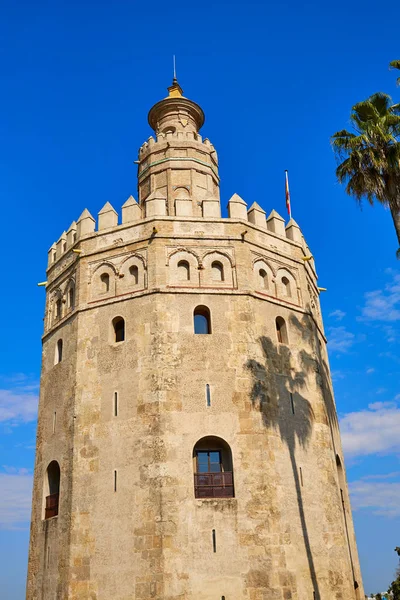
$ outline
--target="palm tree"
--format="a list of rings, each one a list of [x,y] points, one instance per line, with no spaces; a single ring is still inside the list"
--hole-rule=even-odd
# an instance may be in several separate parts
[[[340,183],[346,183],[346,192],[353,197],[361,204],[364,198],[372,205],[376,201],[390,208],[398,240],[400,246],[400,104],[393,105],[389,95],[382,93],[376,93],[364,101],[353,106],[350,121],[354,132],[350,132],[345,129],[337,132],[332,136],[331,140],[336,156],[340,163],[336,170],[336,175]],[[400,257],[400,247],[396,256]],[[400,64],[400,61],[393,61]]]
[[[389,65],[389,67],[393,69],[394,68],[400,70],[400,60],[393,60]],[[400,76],[397,80],[397,85],[400,85]]]

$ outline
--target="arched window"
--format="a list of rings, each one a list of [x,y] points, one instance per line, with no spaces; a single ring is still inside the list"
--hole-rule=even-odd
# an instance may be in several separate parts
[[[52,461],[48,466],[44,483],[45,511],[45,519],[57,516],[58,515],[59,503],[60,477],[60,468],[57,461]]]
[[[58,298],[56,302],[56,318],[57,320],[61,319],[62,313],[62,302],[61,298]]]
[[[72,310],[74,308],[75,300],[75,291],[73,286],[72,284],[68,292],[68,308]]]
[[[212,280],[215,281],[224,281],[224,277],[223,266],[219,261],[215,261],[211,263],[212,276]]]
[[[288,344],[288,340],[287,329],[285,321],[282,317],[277,317],[276,320],[276,326],[277,338],[279,343]]]
[[[264,269],[260,269],[259,272],[259,284],[260,288],[267,289],[268,287],[268,279],[266,271]]]
[[[117,342],[121,342],[125,340],[125,322],[123,318],[121,317],[115,317],[112,322],[114,334],[114,341]]]
[[[291,297],[291,287],[289,279],[286,277],[282,277],[281,281],[282,283],[282,291],[284,296]]]
[[[223,439],[212,436],[200,439],[196,444],[193,451],[194,483],[196,498],[213,498],[234,497],[233,470],[232,455],[230,447]]]
[[[136,265],[132,265],[129,269],[129,272],[132,278],[133,285],[137,285],[139,280],[139,271],[137,266]]]
[[[178,280],[181,281],[186,281],[190,280],[190,267],[189,263],[185,260],[180,260],[177,265],[178,273]]]
[[[211,334],[211,325],[210,312],[208,308],[204,306],[197,306],[194,311],[194,334]]]
[[[56,348],[55,359],[55,364],[57,364],[61,362],[62,361],[63,349],[63,340],[61,339],[60,338],[57,342]]]
[[[102,293],[106,293],[109,291],[110,285],[110,278],[108,273],[104,273],[100,276],[101,284],[102,282],[101,291]]]

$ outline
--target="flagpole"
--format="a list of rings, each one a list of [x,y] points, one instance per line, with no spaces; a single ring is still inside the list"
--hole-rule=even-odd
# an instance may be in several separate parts
[[[286,207],[289,215],[289,219],[292,219],[291,210],[290,192],[289,189],[288,170],[285,170],[285,187]]]

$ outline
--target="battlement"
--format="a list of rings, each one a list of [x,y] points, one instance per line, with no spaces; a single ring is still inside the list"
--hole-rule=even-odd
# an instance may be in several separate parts
[[[208,138],[204,138],[198,133],[191,131],[174,131],[159,132],[156,137],[150,136],[147,141],[143,143],[139,150],[139,160],[142,160],[144,156],[151,152],[154,147],[160,144],[165,144],[166,142],[183,143],[190,143],[191,146],[195,145],[204,151],[204,145],[208,153],[216,153],[214,146]]]
[[[218,200],[207,194],[200,202],[203,216],[199,218],[182,214],[178,216],[168,216],[166,210],[166,200],[162,194],[153,193],[144,203],[153,204],[157,207],[156,214],[143,215],[143,209],[131,195],[122,206],[121,217],[108,201],[99,212],[97,222],[87,209],[84,210],[78,220],[72,222],[68,230],[63,232],[57,242],[53,243],[48,252],[48,268],[50,268],[71,250],[79,253],[79,242],[86,238],[123,229],[130,225],[137,225],[144,221],[155,220],[159,217],[170,220],[182,220],[195,221],[201,223],[203,218],[213,222],[228,223],[234,221],[246,222],[251,226],[277,238],[301,245],[306,256],[312,256],[298,224],[291,218],[286,225],[284,219],[274,209],[267,217],[265,212],[255,201],[248,210],[246,202],[239,195],[235,194],[231,197],[228,203],[228,217],[215,217],[214,204],[219,204]],[[244,231],[242,235],[244,239],[248,231]]]

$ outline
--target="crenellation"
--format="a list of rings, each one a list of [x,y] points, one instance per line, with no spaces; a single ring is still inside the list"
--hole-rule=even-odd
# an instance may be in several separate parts
[[[175,199],[175,214],[177,217],[180,216],[188,217],[193,215],[193,209],[192,200],[190,197],[182,196],[180,198],[179,194]]]
[[[77,222],[77,239],[81,239],[81,238],[94,232],[95,230],[95,220],[86,208],[82,213]]]
[[[118,226],[118,213],[108,201],[98,213],[98,230],[100,231],[104,229],[107,229]]]
[[[54,242],[48,251],[48,268],[56,261],[57,257],[56,249],[57,247],[55,242]]]
[[[122,225],[129,223],[137,221],[142,218],[141,209],[139,205],[132,195],[127,199],[127,200],[122,206]]]
[[[146,198],[145,203],[145,213],[147,218],[148,217],[165,216],[167,213],[167,198],[165,194],[159,190],[155,190]]]
[[[259,227],[265,228],[265,230],[267,226],[266,221],[266,213],[255,201],[247,212],[249,222]]]
[[[289,239],[293,241],[297,242],[301,244],[303,239],[303,236],[299,226],[298,225],[295,221],[291,218],[285,228],[286,236]]]
[[[214,196],[210,192],[202,199],[202,207],[203,211],[202,216],[205,218],[221,218],[221,214],[220,205],[219,199]]]
[[[56,244],[56,259],[58,260],[65,252],[67,248],[67,235],[65,230],[61,235],[59,239]]]
[[[67,231],[67,248],[69,248],[75,244],[76,238],[77,225],[75,221],[73,221]]]
[[[230,199],[228,203],[228,214],[229,218],[248,220],[247,207],[246,203],[239,195],[235,193]]]
[[[273,209],[267,219],[267,228],[271,231],[276,234],[284,237],[286,236],[285,227],[285,220]]]

